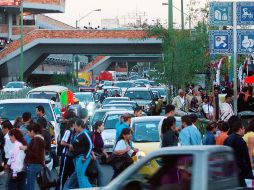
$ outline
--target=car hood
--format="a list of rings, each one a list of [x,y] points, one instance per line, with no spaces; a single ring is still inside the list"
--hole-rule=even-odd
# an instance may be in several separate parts
[[[134,149],[135,148],[136,148],[143,152],[147,155],[152,152],[158,149],[159,147],[160,149],[160,142],[133,142]]]
[[[139,106],[143,106],[151,103],[153,101],[149,100],[135,99],[131,99],[134,101],[136,101]]]
[[[104,141],[106,139],[115,140],[116,136],[116,130],[114,129],[106,129],[102,132],[102,137]]]

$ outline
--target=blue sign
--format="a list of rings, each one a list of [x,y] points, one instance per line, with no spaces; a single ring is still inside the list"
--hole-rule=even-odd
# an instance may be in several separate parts
[[[237,50],[238,54],[249,54],[254,52],[254,30],[238,30],[237,33]]]
[[[209,12],[209,24],[212,26],[232,26],[233,24],[233,3],[231,2],[212,2],[208,5],[210,5]]]
[[[220,30],[222,31],[215,30],[211,30],[209,33],[209,40],[210,54],[232,54],[233,52],[233,32],[230,30]]]
[[[237,2],[237,24],[240,25],[254,25],[254,2]]]

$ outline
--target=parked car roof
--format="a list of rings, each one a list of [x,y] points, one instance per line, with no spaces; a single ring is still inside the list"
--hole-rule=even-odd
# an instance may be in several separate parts
[[[63,86],[55,85],[50,85],[46,86],[43,86],[35,88],[29,91],[28,93],[33,92],[48,91],[56,92],[59,93],[63,91],[68,90],[68,88]]]

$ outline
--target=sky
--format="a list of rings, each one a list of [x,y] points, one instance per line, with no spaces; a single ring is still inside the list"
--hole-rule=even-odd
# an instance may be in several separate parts
[[[87,24],[90,22],[92,27],[95,27],[101,24],[101,19],[109,19],[119,17],[122,22],[124,22],[124,16],[128,22],[129,15],[137,14],[142,14],[145,12],[149,23],[155,22],[152,20],[160,19],[162,23],[167,23],[168,6],[163,6],[162,3],[167,3],[167,0],[66,0],[65,13],[55,14],[49,14],[47,15],[64,22],[70,25],[75,26],[75,20],[85,15],[91,11],[97,9],[102,9],[102,12],[94,12],[82,20],[79,24],[79,26],[89,25]],[[174,8],[174,21],[176,24],[176,26],[179,26],[181,22],[181,16],[180,11]],[[181,8],[181,0],[173,0],[173,5],[179,9]],[[184,0],[184,8],[188,14],[187,8],[187,4],[190,0]],[[201,0],[199,1],[205,1]]]

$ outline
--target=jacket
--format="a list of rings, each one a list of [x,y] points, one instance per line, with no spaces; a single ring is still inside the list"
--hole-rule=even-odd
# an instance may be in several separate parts
[[[13,176],[17,176],[17,173],[21,172],[24,168],[24,164],[25,154],[23,150],[20,150],[20,146],[24,146],[19,141],[15,141],[13,144],[13,148],[10,152],[10,159],[8,161],[8,165],[10,165],[10,169],[11,168],[13,172]]]
[[[35,135],[35,136],[31,141],[31,142],[28,147],[26,151],[24,152],[26,153],[25,162],[29,164],[44,164],[45,152],[45,144],[44,139],[42,135]]]
[[[174,131],[170,130],[166,132],[162,137],[162,147],[164,147],[177,146],[178,142],[178,138],[175,133]]]
[[[91,139],[91,138],[86,130],[84,128],[84,130],[75,136],[72,142],[72,145],[74,149],[73,153],[74,157],[77,157],[83,155],[87,160],[91,154],[91,153],[93,146]]]

